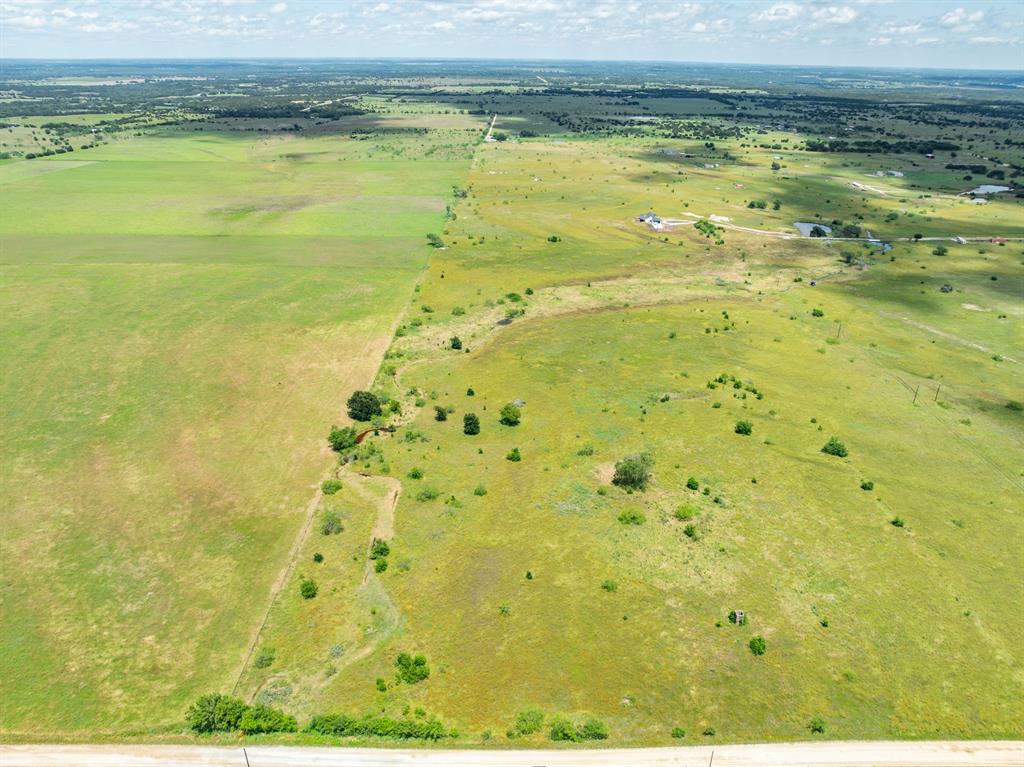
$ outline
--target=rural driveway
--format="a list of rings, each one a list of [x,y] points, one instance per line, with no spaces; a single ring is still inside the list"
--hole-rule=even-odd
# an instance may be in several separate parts
[[[7,767],[243,767],[410,767],[592,767],[607,765],[615,767],[881,767],[892,765],[919,767],[1020,767],[1024,762],[1024,741],[839,742],[681,747],[634,749],[479,751],[262,746],[240,747],[130,745],[0,745],[0,765]]]

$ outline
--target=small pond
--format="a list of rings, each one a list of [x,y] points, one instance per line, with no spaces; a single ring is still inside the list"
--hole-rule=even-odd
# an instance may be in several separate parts
[[[1001,185],[983,184],[969,191],[969,193],[977,195],[992,194],[1003,192],[1010,191],[1010,187]]]

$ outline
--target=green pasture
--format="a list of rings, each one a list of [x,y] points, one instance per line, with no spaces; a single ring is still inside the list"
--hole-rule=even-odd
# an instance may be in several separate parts
[[[372,379],[397,317],[427,259],[422,233],[437,227],[463,166],[454,161],[367,160],[343,140],[194,134],[185,131],[121,142],[95,150],[86,164],[53,159],[0,166],[4,202],[0,216],[4,427],[3,554],[9,576],[4,582],[0,670],[6,736],[39,738],[51,733],[91,736],[174,725],[197,694],[232,686],[270,602],[271,584],[289,561],[289,548],[304,523],[306,507],[329,461],[321,437],[331,422],[344,420],[344,398]],[[390,137],[396,149],[410,139]]]

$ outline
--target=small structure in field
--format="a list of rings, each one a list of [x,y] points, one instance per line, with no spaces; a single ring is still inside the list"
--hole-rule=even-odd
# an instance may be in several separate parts
[[[953,292],[953,288],[951,284],[945,282],[940,288],[940,292],[945,293],[949,293]]]

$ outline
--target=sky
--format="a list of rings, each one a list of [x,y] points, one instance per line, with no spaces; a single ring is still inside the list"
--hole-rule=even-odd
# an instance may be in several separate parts
[[[763,0],[680,2],[665,0],[251,0],[0,0],[0,58],[408,57],[645,60],[970,69],[1024,69],[1024,0],[845,0]]]

